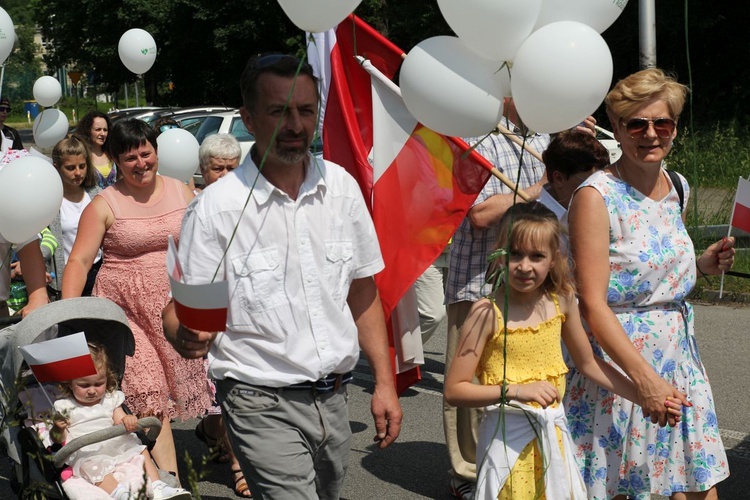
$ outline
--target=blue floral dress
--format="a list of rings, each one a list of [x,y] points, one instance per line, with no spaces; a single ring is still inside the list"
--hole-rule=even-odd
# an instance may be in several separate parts
[[[636,348],[662,378],[687,395],[693,406],[684,409],[680,424],[674,428],[662,428],[643,417],[641,407],[600,388],[573,369],[569,372],[565,402],[571,435],[577,447],[576,458],[582,471],[590,499],[606,499],[618,495],[629,495],[639,499],[649,498],[649,492],[667,496],[674,492],[705,491],[729,475],[726,454],[720,437],[711,388],[699,355],[694,334],[693,309],[684,299],[695,284],[695,256],[693,244],[682,221],[678,195],[674,187],[662,201],[654,201],[607,172],[599,171],[581,185],[595,187],[603,197],[610,218],[610,277],[606,300]],[[614,364],[590,334],[588,335],[594,351],[609,363]],[[687,200],[689,195],[688,184],[680,176]]]

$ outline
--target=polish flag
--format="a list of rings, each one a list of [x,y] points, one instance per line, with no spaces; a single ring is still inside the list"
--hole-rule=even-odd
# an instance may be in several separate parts
[[[49,382],[61,382],[97,374],[97,370],[94,364],[84,333],[81,332],[18,348],[24,359],[31,369],[38,382],[42,383]]]
[[[371,212],[386,268],[375,277],[387,322],[399,392],[419,380],[418,363],[422,339],[404,324],[414,325],[415,301],[408,299],[408,312],[402,301],[415,281],[441,253],[489,177],[490,164],[459,139],[443,136],[421,125],[404,106],[399,89],[392,81],[403,60],[404,52],[357,17],[350,14],[335,30],[312,36],[314,42],[308,43],[308,54],[311,64],[321,79],[322,100],[325,105],[322,121],[323,151],[324,157],[344,167],[358,182]],[[409,339],[420,342],[417,349]]]
[[[172,295],[174,301],[176,314],[181,324],[195,331],[223,332],[226,328],[229,301],[228,282],[224,281],[198,285],[191,285],[183,283],[183,275],[173,237],[169,235],[168,240],[167,265]]]
[[[739,229],[748,233],[750,233],[750,181],[740,177],[738,184],[731,221],[731,226]]]

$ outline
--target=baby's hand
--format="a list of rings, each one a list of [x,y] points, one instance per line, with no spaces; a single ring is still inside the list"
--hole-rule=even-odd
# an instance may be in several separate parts
[[[54,422],[54,427],[59,431],[63,431],[68,428],[69,423],[65,416],[59,413],[55,413],[53,418]]]
[[[511,398],[520,402],[527,403],[536,402],[545,408],[554,402],[560,402],[560,396],[556,387],[547,381],[536,382],[525,384],[515,386],[514,392],[510,392]]]
[[[137,428],[137,424],[138,420],[136,416],[132,415],[125,415],[121,422],[125,427],[128,432],[134,432]]]

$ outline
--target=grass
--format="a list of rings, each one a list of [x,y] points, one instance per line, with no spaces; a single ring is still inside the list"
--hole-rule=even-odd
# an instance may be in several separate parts
[[[691,186],[691,199],[687,215],[687,224],[698,255],[709,245],[727,234],[715,233],[707,236],[706,226],[726,225],[730,218],[738,177],[750,177],[750,130],[734,121],[718,123],[691,131],[681,129],[669,160],[669,168],[677,170],[687,178]],[[729,300],[747,302],[750,291],[750,279],[726,276],[724,282],[724,293]],[[750,238],[733,229],[737,240],[737,253],[733,270],[750,274]],[[699,279],[693,292],[694,298],[712,300],[715,294],[709,292],[720,290],[721,277],[712,277],[708,279]]]

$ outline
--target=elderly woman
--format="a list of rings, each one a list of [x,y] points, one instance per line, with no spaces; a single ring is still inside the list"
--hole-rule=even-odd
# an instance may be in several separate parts
[[[235,137],[230,134],[214,134],[205,138],[199,150],[199,161],[201,173],[206,187],[219,179],[238,166],[242,152],[239,143]]]
[[[162,429],[151,453],[159,468],[177,472],[176,455],[170,421],[173,417],[192,418],[202,415],[210,405],[211,396],[202,360],[187,360],[178,355],[164,337],[162,329],[161,312],[169,299],[169,282],[165,263],[169,234],[179,237],[182,217],[193,194],[186,186],[177,180],[157,175],[157,146],[155,133],[146,123],[136,119],[127,119],[115,123],[109,140],[112,154],[120,170],[121,178],[94,198],[82,214],[77,237],[66,266],[62,287],[63,299],[80,296],[98,249],[103,246],[105,258],[96,280],[93,294],[114,301],[125,311],[135,338],[135,355],[127,358],[122,387],[128,406],[137,417],[155,415],[162,420]]]
[[[609,362],[618,364],[637,386],[640,407],[600,388],[571,370],[565,404],[590,498],[648,498],[650,492],[678,499],[717,498],[714,485],[728,476],[727,459],[718,428],[711,389],[697,350],[691,305],[685,301],[698,276],[719,274],[733,266],[734,240],[726,239],[710,245],[697,259],[683,220],[689,189],[686,181],[679,175],[685,200],[681,206],[680,195],[661,164],[671,150],[687,89],[659,69],[647,69],[620,80],[606,98],[606,108],[615,136],[622,148],[622,157],[610,167],[594,174],[574,193],[569,216],[571,250],[575,262],[581,310],[591,330],[590,341]],[[684,412],[678,425],[666,415],[665,401],[669,395],[682,399]],[[659,427],[668,422],[674,427]]]

